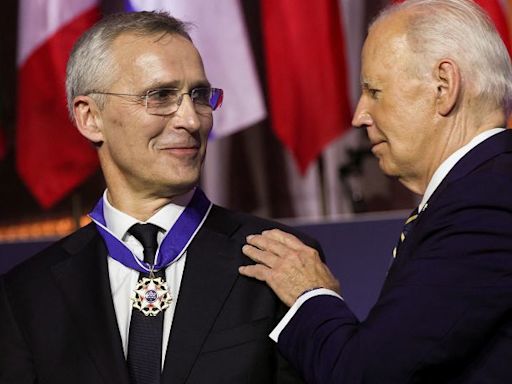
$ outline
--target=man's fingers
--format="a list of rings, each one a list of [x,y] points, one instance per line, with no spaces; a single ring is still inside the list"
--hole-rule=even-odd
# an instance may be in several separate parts
[[[339,292],[339,284],[327,267],[321,260],[317,250],[306,245],[293,235],[279,230],[268,230],[260,234],[248,236],[246,245],[242,248],[243,253],[259,264],[239,268],[239,272],[243,275],[265,281],[284,303],[291,305],[301,293],[309,289],[320,287],[329,288]]]
[[[241,266],[239,268],[239,273],[245,276],[255,278],[258,280],[263,281],[267,281],[270,270],[269,268],[264,265],[259,264],[255,264],[257,265]]]
[[[262,231],[262,235],[269,238],[277,241],[288,246],[289,247],[295,250],[299,250],[306,246],[299,239],[293,235],[278,229],[273,229],[271,230]]]
[[[261,235],[248,236],[248,243],[257,246],[258,248],[270,251],[281,257],[290,257],[295,258],[302,263],[307,264],[314,262],[320,261],[320,257],[318,251],[315,249],[306,245],[295,236],[277,229],[264,231]]]
[[[272,267],[278,260],[278,256],[270,252],[265,251],[258,248],[252,245],[247,245],[242,246],[242,252],[247,256],[257,263],[263,264],[268,267]]]
[[[282,281],[279,279],[276,280],[271,269],[261,264],[255,264],[257,265],[241,266],[238,268],[240,274],[249,277],[254,278],[258,280],[266,282],[269,286],[286,305],[291,306],[295,301],[298,295],[294,287],[289,287],[286,280]],[[283,286],[282,283],[286,283]]]
[[[297,251],[289,246],[266,235],[261,234],[259,235],[251,235],[247,237],[247,243],[263,251],[269,252],[273,254],[277,257],[283,258],[284,257],[292,256],[296,257]],[[275,262],[277,260],[272,260]]]

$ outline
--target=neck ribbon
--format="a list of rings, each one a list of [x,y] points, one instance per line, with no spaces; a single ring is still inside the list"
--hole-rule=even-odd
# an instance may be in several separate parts
[[[101,198],[89,214],[89,216],[95,224],[98,231],[104,240],[110,256],[127,267],[145,273],[153,271],[154,272],[166,267],[181,257],[203,224],[213,204],[208,199],[200,188],[197,187],[191,200],[171,229],[167,232],[160,245],[155,256],[155,264],[151,265],[141,260],[134,255],[128,247],[107,228],[104,216],[103,207],[103,198]]]

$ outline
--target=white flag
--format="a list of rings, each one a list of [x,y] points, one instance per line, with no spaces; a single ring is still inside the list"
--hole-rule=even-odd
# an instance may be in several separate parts
[[[192,23],[194,27],[190,32],[192,38],[202,57],[208,78],[214,87],[222,88],[224,92],[224,99],[222,107],[214,113],[214,122],[213,137],[219,137],[229,135],[254,124],[265,118],[266,114],[263,98],[257,75],[241,9],[238,0],[217,0],[213,1],[195,0],[131,0],[131,4],[134,10],[162,10],[167,11],[173,16],[183,21]]]

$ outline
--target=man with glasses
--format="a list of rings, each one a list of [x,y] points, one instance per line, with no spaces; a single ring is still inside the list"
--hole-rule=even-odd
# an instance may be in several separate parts
[[[111,16],[98,23],[77,42],[69,60],[66,81],[69,111],[78,129],[97,149],[107,189],[90,214],[93,222],[50,247],[0,280],[0,383],[133,383],[288,383],[300,381],[277,352],[267,335],[285,311],[281,303],[265,284],[238,275],[238,267],[250,261],[240,252],[246,236],[277,224],[213,206],[197,186],[215,109],[221,106],[223,91],[209,84],[201,59],[182,22],[164,13],[141,12]]]

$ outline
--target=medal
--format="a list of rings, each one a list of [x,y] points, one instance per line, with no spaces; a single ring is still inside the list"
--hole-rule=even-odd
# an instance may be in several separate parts
[[[171,301],[172,301],[167,284],[161,277],[155,278],[152,273],[149,278],[145,277],[140,279],[134,291],[134,295],[132,298],[134,308],[141,311],[146,316],[155,316],[169,307]]]
[[[199,188],[196,188],[191,200],[174,224],[164,237],[155,255],[154,264],[151,265],[137,258],[121,239],[112,233],[107,226],[103,211],[104,197],[100,199],[89,215],[94,223],[108,250],[109,256],[127,267],[143,273],[149,273],[149,277],[143,277],[139,280],[131,298],[133,308],[140,310],[145,316],[155,316],[170,306],[171,298],[168,286],[163,278],[154,276],[153,270],[162,270],[180,258],[184,253],[205,221],[213,205]]]

